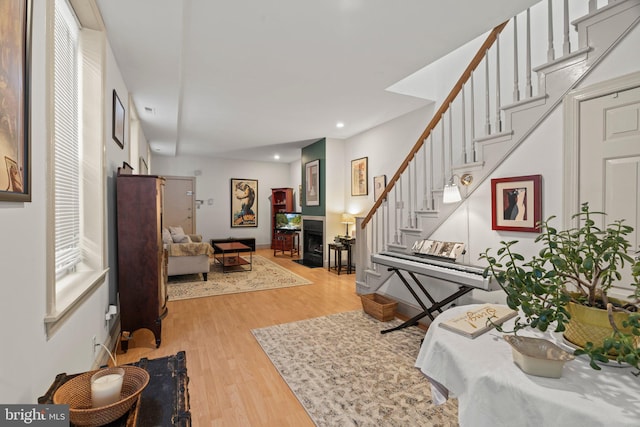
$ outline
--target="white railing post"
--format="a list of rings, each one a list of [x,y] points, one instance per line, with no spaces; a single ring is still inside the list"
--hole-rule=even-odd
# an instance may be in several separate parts
[[[428,158],[427,145],[427,141],[426,138],[423,142],[423,210],[429,210],[429,201],[428,203],[429,198],[430,180],[428,180],[427,174],[431,172],[431,168],[428,167]],[[432,133],[431,131],[428,137],[431,137]]]
[[[449,149],[448,157],[449,157],[449,172],[448,176],[451,176],[453,173],[453,128],[452,121],[453,123],[452,116],[452,106],[453,105],[449,104],[448,113],[448,117],[449,143],[448,147]]]
[[[388,196],[387,196],[382,203],[383,203],[383,212],[386,211],[386,216],[385,214],[386,222],[386,228],[384,236],[383,236],[385,240],[384,249],[387,250],[388,248],[388,243],[390,240],[390,220],[389,201]]]
[[[548,8],[548,40],[547,61],[550,62],[555,59],[553,36],[553,17],[552,4],[552,0],[547,0]]]
[[[476,162],[478,158],[477,151],[477,146],[475,140],[475,108],[474,81],[473,77],[474,73],[473,71],[470,76],[470,126],[471,130],[470,135],[472,146],[473,162]]]
[[[462,85],[461,92],[462,114],[461,118],[462,124],[461,122],[462,132],[462,150],[463,160],[465,164],[468,163],[467,143],[466,134],[466,113],[465,90],[465,84]]]
[[[394,187],[394,240],[394,244],[399,244],[398,235],[398,219],[399,203],[397,195],[398,191],[398,186],[396,181],[396,185]]]
[[[531,36],[530,13],[530,9],[527,9],[526,14],[526,74],[526,78],[525,97],[530,99],[533,95],[531,75],[532,68],[531,63]]]
[[[440,123],[441,127],[441,163],[442,185],[443,190],[447,181],[445,163],[445,123],[444,112],[441,117]]]
[[[430,153],[430,174],[429,172],[430,178],[429,183],[431,202],[431,209],[435,211],[435,199],[434,197],[435,183],[434,166],[435,168],[434,159],[434,155],[433,148],[434,150],[433,135],[433,130],[430,135],[430,141],[429,145]]]
[[[413,172],[414,170],[413,177],[414,186],[413,189],[413,220],[414,228],[417,228],[417,220],[418,198],[418,181],[417,177],[418,161],[417,157],[414,155],[413,161],[414,165]]]
[[[519,82],[518,69],[518,48],[517,25],[517,16],[513,16],[513,27],[514,41],[513,39],[514,47],[514,84],[513,99],[515,103],[520,100]]]
[[[501,114],[501,102],[500,97],[501,93],[500,84],[500,42],[500,37],[497,37],[495,44],[496,48],[496,89],[495,87],[496,95],[496,100],[495,111],[496,117],[495,128],[495,132],[499,133],[502,131]]]
[[[489,77],[489,54],[488,49],[485,53],[485,135],[491,135],[490,112],[490,100]]]
[[[408,162],[407,167],[406,174],[408,182],[408,192],[407,196],[408,200],[407,219],[408,217],[407,225],[408,223],[408,228],[413,228],[412,219],[412,211],[413,205],[412,194],[412,176],[411,172],[413,167],[411,167],[413,159]],[[403,177],[405,174],[403,172]]]
[[[564,29],[563,28],[564,34],[563,55],[568,55],[571,51],[570,41],[569,36],[569,11],[568,0],[564,0],[564,17],[563,15]]]
[[[404,227],[403,223],[404,213],[405,200],[403,190],[403,183],[402,185],[404,174],[401,174],[398,180],[399,189],[400,201],[400,210],[399,214],[400,228]],[[402,243],[402,235],[403,234],[399,233],[399,243]]]

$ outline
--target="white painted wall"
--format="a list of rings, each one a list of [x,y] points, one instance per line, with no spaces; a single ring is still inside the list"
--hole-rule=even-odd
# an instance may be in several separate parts
[[[0,338],[3,347],[0,353],[0,402],[7,404],[16,403],[36,403],[37,397],[44,394],[57,374],[61,372],[73,373],[85,371],[92,367],[95,356],[90,341],[95,334],[99,343],[106,341],[110,326],[105,323],[104,315],[110,299],[109,285],[105,284],[92,293],[81,306],[66,319],[51,337],[47,339],[43,320],[46,312],[45,296],[47,243],[45,238],[47,218],[46,205],[47,192],[46,171],[47,167],[46,90],[46,55],[45,13],[48,2],[44,0],[34,0],[33,5],[31,100],[31,139],[32,203],[0,202],[0,221],[4,243],[0,248]],[[115,166],[128,157],[111,139],[111,91],[115,86],[124,99],[129,95],[107,44],[104,106],[107,177]],[[112,270],[106,283],[111,283]]]
[[[153,175],[194,176],[197,169],[202,173],[196,177],[196,199],[205,201],[196,212],[196,229],[198,234],[202,234],[203,239],[235,237],[255,237],[257,246],[271,245],[271,207],[270,200],[272,188],[292,187],[296,193],[300,180],[292,182],[292,169],[289,164],[283,163],[246,161],[212,158],[179,156],[174,158],[160,155],[152,155]],[[258,227],[231,228],[231,221],[230,204],[231,197],[230,182],[231,178],[250,179],[258,179]],[[209,204],[208,200],[213,200],[213,204]]]

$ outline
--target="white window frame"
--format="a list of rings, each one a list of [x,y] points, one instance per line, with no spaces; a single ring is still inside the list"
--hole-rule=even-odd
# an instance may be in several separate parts
[[[81,156],[80,175],[81,186],[78,190],[80,203],[80,262],[62,277],[56,277],[55,256],[55,228],[54,107],[53,91],[54,75],[54,40],[55,2],[64,2],[71,8],[67,0],[55,0],[47,3],[47,132],[48,148],[47,181],[47,274],[45,323],[48,337],[52,335],[64,319],[78,307],[96,289],[105,282],[107,270],[106,266],[105,187],[106,175],[104,157],[104,59],[105,43],[104,32],[85,28],[79,28],[79,93],[78,98],[80,106],[79,134]]]

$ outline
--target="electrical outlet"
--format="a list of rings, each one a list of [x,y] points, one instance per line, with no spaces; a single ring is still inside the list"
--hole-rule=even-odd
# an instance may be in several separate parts
[[[97,344],[97,338],[95,334],[92,338],[92,353],[95,355]]]

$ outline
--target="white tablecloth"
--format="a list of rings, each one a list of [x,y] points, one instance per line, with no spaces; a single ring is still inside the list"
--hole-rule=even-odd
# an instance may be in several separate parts
[[[438,384],[445,400],[447,390],[459,400],[459,425],[472,427],[483,426],[564,426],[640,426],[640,378],[631,374],[636,371],[632,367],[603,366],[601,371],[595,371],[589,366],[588,359],[582,356],[565,364],[562,377],[555,379],[527,375],[513,363],[511,347],[497,330],[491,330],[473,340],[438,326],[440,322],[457,315],[476,305],[451,308],[437,317],[429,328],[415,364],[434,384],[434,398],[438,397]],[[546,338],[571,351],[570,347],[563,343],[560,334],[535,331],[523,331],[519,334]],[[504,327],[510,326],[514,320],[509,320]]]

